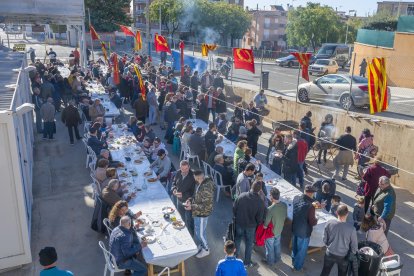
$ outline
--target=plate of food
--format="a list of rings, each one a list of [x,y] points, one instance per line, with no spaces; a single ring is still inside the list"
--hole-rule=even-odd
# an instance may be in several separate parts
[[[162,210],[163,214],[171,214],[175,212],[175,209],[171,207],[163,207]]]
[[[152,176],[153,172],[152,171],[148,171],[144,173],[144,176]]]
[[[140,227],[144,227],[148,225],[149,224],[148,220],[147,220],[144,218],[139,218],[134,221],[138,224],[139,224]]]
[[[162,224],[160,221],[156,220],[155,220],[151,222],[152,226],[156,227],[160,227]]]
[[[185,228],[185,224],[184,222],[180,220],[175,220],[177,221],[173,221],[172,224],[173,228],[177,229],[178,230]]]
[[[146,244],[151,244],[155,242],[156,241],[156,237],[154,235],[146,234],[147,235],[143,235],[141,238],[141,241],[144,242],[148,243]]]
[[[110,147],[107,149],[112,150],[116,150],[116,148],[112,146],[108,146]]]
[[[138,173],[136,172],[132,172],[131,175],[134,176],[138,176]]]
[[[127,172],[124,171],[118,176],[123,177],[128,177],[129,176]]]
[[[155,178],[148,178],[147,181],[151,183],[153,183],[157,181],[159,179]]]
[[[134,159],[134,163],[139,164],[143,163],[143,161],[139,159],[135,160]]]

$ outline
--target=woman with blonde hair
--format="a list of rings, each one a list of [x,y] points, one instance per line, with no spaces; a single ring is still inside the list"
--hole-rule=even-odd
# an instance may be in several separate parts
[[[130,217],[132,219],[136,219],[143,214],[142,213],[141,211],[140,211],[135,214],[130,210],[129,210],[127,201],[123,200],[120,200],[113,206],[108,216],[109,223],[111,228],[114,228],[118,226],[121,218],[122,217],[126,215]]]

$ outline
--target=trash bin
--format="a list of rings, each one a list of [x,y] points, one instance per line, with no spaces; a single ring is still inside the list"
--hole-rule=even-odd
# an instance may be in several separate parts
[[[263,71],[261,74],[262,81],[261,82],[262,85],[261,86],[262,89],[268,89],[269,81],[269,72],[267,71]]]
[[[375,256],[371,256],[360,252],[358,253],[359,263],[358,275],[371,276],[376,276],[379,270],[381,260],[384,254],[383,254],[381,246],[373,242],[367,241],[362,241],[358,243],[358,249],[360,249],[364,247],[368,247],[373,249],[376,254]]]

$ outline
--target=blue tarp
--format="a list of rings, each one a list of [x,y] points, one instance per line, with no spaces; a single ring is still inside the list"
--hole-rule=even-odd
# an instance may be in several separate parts
[[[200,76],[204,71],[208,70],[208,61],[203,59],[191,56],[185,55],[184,56],[184,64],[190,66],[193,72],[194,71],[198,71]],[[180,52],[178,51],[173,50],[172,53],[172,59],[173,67],[175,71],[180,71]]]

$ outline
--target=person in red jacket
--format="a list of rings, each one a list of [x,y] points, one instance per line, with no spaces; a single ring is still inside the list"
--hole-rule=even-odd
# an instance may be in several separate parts
[[[379,181],[380,177],[385,176],[390,177],[389,173],[386,169],[381,166],[381,161],[382,161],[381,157],[378,157],[374,162],[374,164],[370,165],[365,172],[363,176],[363,180],[365,181],[364,191],[365,207],[365,213],[367,212],[368,208],[372,205],[371,201],[375,194],[377,190],[379,185]]]
[[[298,153],[298,160],[297,158],[298,166],[297,175],[301,189],[303,189],[304,185],[304,170],[303,168],[306,157],[308,151],[308,147],[307,143],[301,136],[300,132],[298,131],[294,131],[294,137],[297,141]]]

